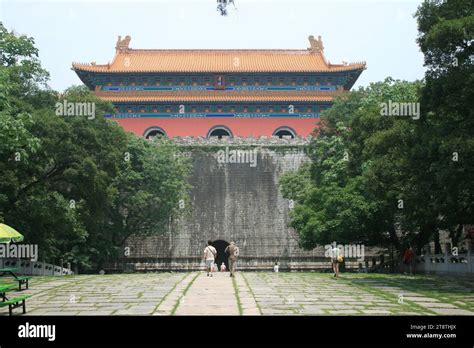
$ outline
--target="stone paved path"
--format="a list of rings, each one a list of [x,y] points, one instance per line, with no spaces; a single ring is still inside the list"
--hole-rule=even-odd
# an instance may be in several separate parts
[[[270,273],[244,273],[263,315],[444,315],[474,315],[474,277],[448,277],[424,276],[412,277],[400,275],[379,275],[345,274],[340,278],[333,278],[330,274],[312,273],[281,273],[277,275]]]
[[[175,286],[189,275],[184,273],[162,273],[158,274],[127,274],[100,276],[80,276],[32,279],[30,289],[23,292],[35,295],[27,301],[28,315],[149,315],[154,313],[162,300]]]
[[[188,290],[179,300],[179,304],[175,313],[178,315],[240,315],[238,304],[233,285],[232,279],[227,273],[217,273],[210,277],[203,273],[198,274],[194,281]]]
[[[211,278],[202,272],[164,273],[68,276],[62,277],[33,277],[30,289],[21,293],[33,295],[27,302],[28,315],[468,315],[474,315],[474,277],[445,277],[425,275],[411,277],[402,275],[344,274],[339,280],[322,273],[296,273],[238,272],[236,278],[230,278],[228,273],[217,273]],[[0,315],[7,315],[8,308],[0,308]],[[15,290],[10,296],[19,294]]]

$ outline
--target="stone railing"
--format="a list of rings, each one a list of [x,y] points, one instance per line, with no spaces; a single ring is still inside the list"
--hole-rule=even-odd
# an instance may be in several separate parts
[[[448,254],[444,254],[422,255],[416,258],[414,266],[415,271],[429,273],[465,273],[463,274],[474,273],[474,255],[469,252],[455,256]]]
[[[0,268],[13,268],[17,269],[17,273],[23,275],[50,276],[54,276],[71,275],[75,273],[69,268],[66,268],[44,262],[35,261],[31,261],[26,259],[22,259],[0,258]]]
[[[273,271],[273,266],[277,260],[282,272],[289,271],[318,271],[322,272],[331,270],[331,262],[330,258],[323,256],[312,256],[308,257],[280,259],[272,257],[262,257],[258,258],[252,257],[240,257],[238,261],[238,269],[248,271]],[[190,258],[148,259],[137,259],[109,264],[105,267],[106,273],[129,272],[144,272],[167,271],[189,271],[204,270],[205,266],[200,257],[188,257]],[[357,258],[346,258],[343,266],[345,271],[356,272],[386,272],[382,259],[374,256],[362,262],[357,260]]]

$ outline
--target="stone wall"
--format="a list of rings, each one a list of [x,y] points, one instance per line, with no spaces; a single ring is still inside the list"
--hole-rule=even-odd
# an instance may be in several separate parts
[[[240,249],[239,268],[244,269],[270,269],[277,260],[281,269],[303,269],[328,268],[328,261],[324,257],[323,247],[310,251],[305,251],[299,248],[297,235],[289,226],[289,202],[281,196],[278,186],[279,179],[284,172],[295,170],[308,159],[305,153],[306,140],[300,138],[292,139],[262,138],[258,139],[244,138],[222,139],[182,138],[176,140],[183,152],[191,158],[193,165],[193,170],[190,180],[193,187],[187,215],[172,225],[168,233],[161,236],[130,239],[128,245],[131,251],[126,263],[135,270],[182,270],[199,269],[203,250],[208,240],[222,240],[228,242],[235,240]],[[225,152],[226,146],[228,151],[237,150],[256,151],[257,160],[254,167],[249,163],[219,163],[219,150]]]

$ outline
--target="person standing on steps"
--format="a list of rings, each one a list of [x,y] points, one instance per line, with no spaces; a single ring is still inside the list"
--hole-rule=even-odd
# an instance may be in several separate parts
[[[230,276],[233,277],[236,271],[236,268],[237,260],[239,256],[239,249],[237,245],[236,245],[234,241],[233,241],[226,247],[225,251],[229,256],[229,266]]]
[[[204,250],[204,258],[207,270],[207,276],[208,276],[212,277],[213,267],[214,269],[214,264],[217,253],[216,249],[211,245],[212,241],[209,240],[205,249]]]

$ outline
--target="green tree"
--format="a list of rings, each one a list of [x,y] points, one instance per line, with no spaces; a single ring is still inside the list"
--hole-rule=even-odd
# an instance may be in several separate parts
[[[127,239],[132,236],[146,236],[159,234],[168,230],[169,222],[181,215],[185,210],[179,207],[187,207],[189,186],[187,179],[190,169],[190,164],[186,157],[182,156],[172,141],[165,138],[155,138],[152,142],[129,134],[126,151],[121,162],[119,174],[114,178],[111,188],[114,197],[106,226],[107,235],[118,255],[123,255],[123,247]]]
[[[408,201],[415,195],[405,187],[411,164],[404,155],[411,150],[415,120],[408,118],[381,116],[381,103],[396,102],[416,102],[421,84],[398,81],[389,78],[382,82],[372,84],[366,88],[361,88],[349,96],[336,100],[333,107],[324,113],[318,135],[309,146],[311,162],[310,172],[311,184],[309,190],[307,184],[302,185],[302,190],[291,189],[289,184],[299,181],[291,177],[308,177],[308,168],[304,167],[297,173],[288,174],[281,182],[283,195],[294,197],[298,203],[292,214],[292,226],[299,232],[303,246],[310,249],[319,244],[325,244],[334,241],[349,243],[363,243],[367,245],[394,245],[399,251],[402,247],[401,239],[409,239],[418,234],[418,230],[401,237],[397,230],[408,225],[404,218],[404,212],[399,205],[400,200]]]
[[[112,112],[112,104],[98,99],[85,87],[71,87],[61,94],[51,91],[45,84],[49,75],[41,68],[33,39],[9,32],[0,24],[0,219],[24,233],[26,242],[38,244],[41,258],[53,262],[63,261],[77,264],[82,271],[95,270],[118,255],[116,250],[130,235],[142,235],[161,232],[164,222],[177,215],[177,202],[181,199],[186,200],[188,166],[175,147],[167,141],[152,144],[131,134],[126,134],[117,123],[106,119],[104,115]],[[68,115],[59,108],[64,103],[87,103],[94,108],[94,115]],[[131,162],[124,161],[127,153],[131,153]],[[125,227],[118,223],[126,220]]]
[[[450,231],[454,244],[459,242],[463,225],[474,224],[474,178],[472,174],[474,167],[474,111],[472,106],[474,98],[474,8],[472,0],[460,0],[458,1],[425,1],[419,8],[416,14],[419,33],[418,43],[425,57],[426,73],[426,84],[421,96],[422,126],[417,131],[417,136],[423,147],[424,166],[416,178],[420,178],[424,175],[431,178],[431,189],[435,192],[433,204],[439,212],[438,227]]]

